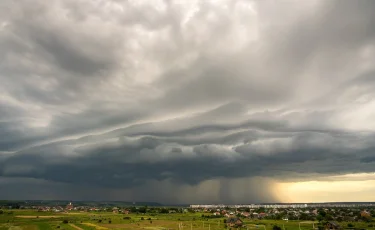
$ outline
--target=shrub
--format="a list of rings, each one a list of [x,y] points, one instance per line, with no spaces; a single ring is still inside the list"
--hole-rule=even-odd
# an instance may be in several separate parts
[[[281,230],[281,227],[280,227],[276,225],[274,225],[273,228],[273,230]]]
[[[351,223],[348,223],[347,226],[349,227],[353,227],[355,226]]]
[[[0,214],[3,214],[4,212],[4,211],[0,209]]]
[[[125,220],[130,220],[132,218],[127,216],[122,218]]]
[[[144,217],[141,217],[141,220],[144,220]]]
[[[110,220],[107,222],[110,224],[113,222]]]
[[[63,222],[61,223],[66,224],[70,222],[67,220],[63,220]]]

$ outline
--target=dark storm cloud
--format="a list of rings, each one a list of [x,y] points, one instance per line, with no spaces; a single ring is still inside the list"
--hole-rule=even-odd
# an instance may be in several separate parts
[[[289,133],[265,133],[261,134],[254,131],[252,136],[248,133],[239,133],[232,142],[237,142],[237,146],[221,144],[210,144],[204,139],[192,146],[184,145],[188,132],[181,136],[163,137],[132,137],[120,138],[114,141],[112,137],[107,143],[105,138],[101,138],[102,144],[97,139],[94,143],[81,146],[79,141],[73,144],[57,143],[28,149],[23,152],[16,153],[3,160],[1,165],[3,176],[28,176],[52,181],[88,185],[99,185],[105,187],[127,188],[137,186],[149,180],[161,180],[171,179],[177,183],[187,183],[195,185],[203,181],[215,178],[236,178],[252,176],[287,177],[286,171],[290,170],[295,173],[316,173],[329,174],[361,172],[371,172],[373,165],[367,167],[361,165],[362,158],[373,153],[374,145],[365,146],[373,137],[358,138],[352,134],[343,133],[337,134],[312,132],[308,133],[303,132]],[[243,142],[245,138],[250,140]],[[206,133],[201,131],[202,136]],[[207,132],[212,134],[211,130]]]
[[[22,1],[5,1],[0,2],[0,136],[0,184],[8,184],[7,193],[18,189],[17,185],[24,184],[36,189],[31,197],[36,197],[38,184],[50,185],[52,191],[39,191],[49,197],[80,197],[89,190],[92,198],[113,196],[122,200],[123,193],[132,199],[152,199],[167,202],[247,202],[274,201],[278,199],[273,189],[274,181],[293,181],[352,173],[374,172],[374,92],[375,30],[374,1],[329,1],[287,2],[283,3],[240,1],[174,3],[162,1],[145,2],[95,1],[36,1],[32,4]],[[80,191],[75,194],[70,189],[78,186]],[[167,195],[163,193],[163,188],[175,193]],[[69,195],[59,192],[64,188],[69,191]]]

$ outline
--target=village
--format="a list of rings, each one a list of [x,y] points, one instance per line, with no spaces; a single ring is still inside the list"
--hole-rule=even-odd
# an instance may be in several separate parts
[[[305,205],[256,205],[191,205],[186,207],[182,206],[123,206],[95,205],[85,206],[79,205],[75,206],[73,202],[67,202],[66,205],[34,205],[30,206],[22,205],[16,207],[10,206],[2,206],[0,213],[11,213],[17,210],[31,210],[41,216],[46,215],[64,215],[76,213],[89,216],[91,220],[98,220],[102,223],[101,217],[110,215],[113,217],[122,215],[124,220],[130,220],[134,221],[134,219],[154,221],[161,217],[173,218],[180,220],[191,216],[193,221],[201,221],[209,223],[216,223],[223,224],[228,227],[240,227],[249,226],[245,223],[257,223],[256,226],[272,221],[275,223],[273,230],[280,230],[290,223],[299,223],[299,230],[301,230],[301,225],[311,225],[310,229],[337,229],[348,228],[353,229],[356,223],[368,224],[366,226],[371,228],[374,227],[373,220],[375,213],[375,206],[371,205],[344,205],[338,206],[320,207]],[[181,229],[184,223],[179,223]]]

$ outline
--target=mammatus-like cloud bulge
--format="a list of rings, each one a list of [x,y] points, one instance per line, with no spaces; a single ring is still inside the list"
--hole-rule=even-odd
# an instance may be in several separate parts
[[[201,202],[238,203],[281,201],[275,181],[303,181],[326,176],[374,172],[375,86],[375,28],[375,3],[371,1],[317,1],[280,3],[252,1],[179,2],[161,1],[39,1],[32,2],[4,0],[0,4],[0,183],[5,188],[0,194],[4,198],[95,199],[153,200],[169,203]],[[24,194],[19,186],[29,186],[30,193]]]

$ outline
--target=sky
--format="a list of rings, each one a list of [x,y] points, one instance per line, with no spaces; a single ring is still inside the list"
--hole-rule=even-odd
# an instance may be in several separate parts
[[[0,198],[5,199],[46,199],[150,201],[165,203],[226,203],[361,201],[375,201],[375,13],[375,0],[298,1],[294,0],[273,1],[193,0],[36,0],[31,3],[26,0],[0,0]]]

